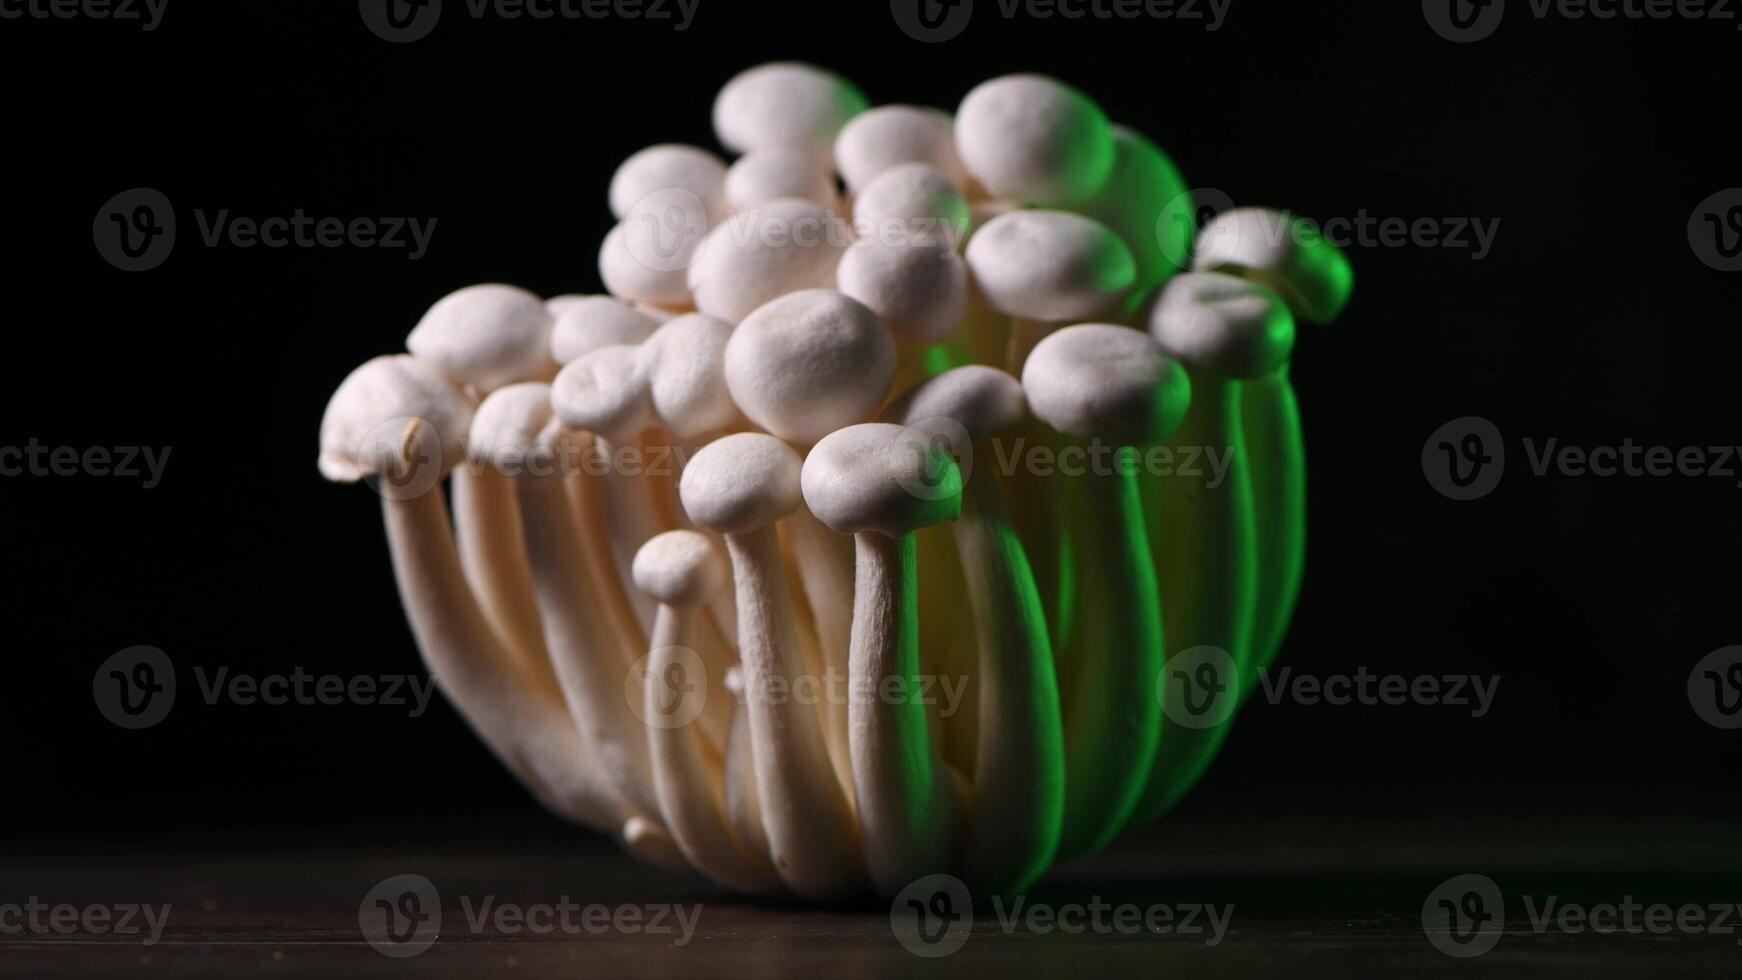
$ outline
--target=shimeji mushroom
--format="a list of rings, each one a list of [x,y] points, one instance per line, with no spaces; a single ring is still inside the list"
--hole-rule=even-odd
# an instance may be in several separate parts
[[[972,223],[971,208],[962,191],[941,171],[925,162],[898,165],[882,172],[862,187],[853,203],[853,224],[859,239],[895,242],[921,241],[938,243],[959,251]]]
[[[827,70],[799,62],[773,62],[749,69],[732,78],[716,96],[712,115],[715,132],[721,143],[733,152],[744,153],[768,147],[794,147],[827,153],[842,125],[869,105],[866,99],[850,82]]]
[[[1017,373],[1036,342],[1057,325],[1091,319],[1116,311],[1135,281],[1135,265],[1129,248],[1108,227],[1086,217],[1062,211],[1020,210],[1001,214],[973,233],[964,253],[977,290],[992,308],[1013,318],[1005,367]]]
[[[967,170],[991,195],[1025,205],[1044,207],[1070,206],[1089,200],[1100,190],[1114,167],[1114,143],[1108,119],[1097,105],[1079,91],[1049,77],[1031,74],[1001,76],[978,85],[962,100],[955,117],[956,147]]]
[[[1060,854],[1071,855],[1100,848],[1125,827],[1142,793],[1156,756],[1162,715],[1155,684],[1164,662],[1161,606],[1137,476],[1137,448],[1160,441],[1179,426],[1192,396],[1186,370],[1169,358],[1149,335],[1117,325],[1086,324],[1064,328],[1039,343],[1025,366],[1021,380],[1032,413],[1060,433],[1113,446],[1111,466],[1093,461],[1074,485],[1079,492],[1070,513],[1082,559],[1081,612],[1060,656],[1068,787]]]
[[[735,324],[762,305],[794,291],[833,286],[836,267],[850,242],[849,229],[840,216],[815,202],[790,198],[771,201],[730,217],[712,230],[697,248],[688,271],[688,288],[699,311]]]
[[[923,350],[950,338],[961,323],[968,305],[967,274],[962,258],[946,243],[923,241],[890,242],[873,239],[862,239],[848,249],[836,273],[840,291],[868,307],[888,328],[898,346],[905,351]]]
[[[674,189],[688,191],[701,201],[710,221],[716,221],[725,214],[724,184],[727,171],[726,165],[715,155],[698,147],[680,144],[658,144],[636,152],[619,165],[610,182],[608,196],[611,213],[619,220],[629,217],[638,203],[657,193]]]
[[[601,347],[620,345],[636,345],[646,341],[660,324],[655,318],[610,296],[585,296],[568,299],[560,306],[551,329],[550,348],[552,358],[559,364],[565,365]]]
[[[378,478],[391,558],[402,602],[420,652],[438,684],[479,738],[549,809],[589,826],[622,835],[638,813],[617,796],[579,735],[561,695],[521,672],[485,617],[465,580],[438,480],[460,460],[473,413],[472,403],[428,366],[408,355],[376,357],[351,373],[335,391],[321,424],[320,471],[336,483]],[[629,843],[638,855],[664,865],[672,843],[658,823],[645,826]]]
[[[957,187],[966,187],[968,177],[956,150],[952,119],[947,113],[933,108],[901,105],[886,105],[864,111],[849,121],[840,131],[834,143],[834,158],[837,167],[850,192],[858,195],[872,179],[894,167],[907,164],[919,164],[932,166]]]
[[[1062,823],[1066,781],[1059,697],[1050,640],[1037,588],[1022,545],[1006,515],[990,439],[1020,423],[1026,410],[1022,387],[1016,378],[989,366],[969,365],[937,375],[906,394],[886,410],[886,418],[908,427],[909,439],[928,442],[940,435],[953,441],[966,436],[967,445],[951,445],[954,455],[971,463],[963,468],[965,487],[960,516],[951,526],[967,585],[978,645],[979,737],[973,777],[974,817],[964,843],[963,873],[977,887],[991,894],[1019,892],[1044,872],[1056,852]]]
[[[913,533],[921,528],[956,519],[961,507],[961,476],[951,456],[928,443],[916,447],[902,426],[865,422],[835,431],[816,444],[805,459],[802,474],[803,499],[819,520],[839,533],[854,536],[856,562],[850,666],[849,732],[859,824],[872,883],[884,895],[894,895],[913,880],[952,864],[965,806],[963,783],[933,746],[921,686],[917,612],[918,579]]]
[[[1267,375],[1243,386],[1244,432],[1250,458],[1260,564],[1252,673],[1271,663],[1279,650],[1302,581],[1305,551],[1305,456],[1298,406],[1285,362]],[[1270,286],[1288,305],[1296,319],[1317,324],[1329,323],[1341,313],[1352,293],[1353,271],[1344,253],[1286,212],[1242,208],[1215,218],[1199,235],[1192,268],[1236,275]]]
[[[847,897],[863,887],[865,872],[852,805],[831,766],[816,713],[783,692],[806,670],[800,654],[775,524],[801,507],[801,460],[789,446],[771,435],[739,432],[707,444],[687,464],[679,487],[684,508],[699,527],[724,535],[734,571],[740,651],[759,805],[774,867],[790,891],[804,898],[826,901]]]
[[[829,207],[838,204],[835,176],[827,157],[813,150],[780,146],[753,150],[735,161],[727,173],[725,183],[725,200],[733,211],[743,211],[771,201],[786,198],[804,199]]]
[[[1294,321],[1277,297],[1261,285],[1221,274],[1187,273],[1174,277],[1152,300],[1143,320],[1162,349],[1185,364],[1192,379],[1192,409],[1172,440],[1179,445],[1226,454],[1226,468],[1219,481],[1174,474],[1149,483],[1151,511],[1159,516],[1159,529],[1151,532],[1168,622],[1168,658],[1202,647],[1223,651],[1238,674],[1214,681],[1233,689],[1251,675],[1259,563],[1247,448],[1242,435],[1242,381],[1270,374],[1286,361],[1294,339]],[[1229,732],[1229,715],[1219,708],[1196,724],[1166,716],[1155,773],[1134,819],[1145,823],[1169,809],[1203,773]],[[1166,683],[1198,684],[1199,679],[1170,670]],[[1202,700],[1208,692],[1192,690],[1184,703]]]
[[[687,697],[708,697],[708,679],[689,676],[697,669],[706,670],[698,657],[683,657],[696,644],[694,610],[724,588],[732,572],[725,557],[704,533],[677,529],[651,538],[635,556],[634,571],[636,586],[660,603],[645,664],[642,719],[647,726],[655,789],[666,825],[688,861],[704,874],[740,892],[763,893],[778,889],[779,881],[768,861],[734,840],[727,813],[723,764],[706,757],[702,740],[692,726],[701,709]],[[677,704],[666,704],[671,687],[681,692]]]

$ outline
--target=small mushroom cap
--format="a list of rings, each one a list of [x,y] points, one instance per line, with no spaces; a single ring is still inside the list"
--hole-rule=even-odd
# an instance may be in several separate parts
[[[692,530],[672,530],[657,535],[647,540],[637,552],[632,562],[632,577],[638,589],[661,604],[677,608],[694,608],[704,603],[728,584],[731,578],[729,562],[714,541],[706,535]]]
[[[1081,324],[1054,331],[1034,348],[1023,368],[1022,383],[1032,414],[1059,432],[1085,439],[1104,438],[1125,447],[1154,444],[1173,432],[1185,418],[1192,388],[1185,368],[1164,354],[1161,348],[1149,335],[1126,327],[1106,324]]]
[[[853,224],[860,238],[898,243],[909,240],[933,241],[957,249],[966,237],[972,221],[972,210],[961,192],[942,172],[927,164],[914,163],[895,166],[881,173],[865,185],[854,201]]]
[[[929,440],[919,439],[902,426],[885,423],[865,423],[842,428],[819,441],[804,461],[801,484],[806,505],[819,520],[841,534],[874,532],[897,538],[928,526],[957,519],[961,509],[962,478],[952,455]]]
[[[796,452],[781,440],[763,433],[740,433],[726,436],[703,447],[686,464],[679,482],[680,500],[687,515],[701,528],[721,534],[746,534],[773,523],[794,512],[802,503],[800,484],[802,461]]]
[[[1063,211],[1014,210],[993,218],[974,233],[965,250],[966,260],[980,293],[994,309],[1015,317],[1053,323],[1083,320],[1115,311],[1135,281],[1135,264],[1129,248],[1107,227],[1091,219]]]
[[[549,337],[552,319],[540,297],[510,285],[485,284],[463,288],[441,299],[428,310],[406,339],[407,349],[450,380],[486,391],[519,381],[547,378],[550,374]]]
[[[1296,316],[1312,324],[1326,324],[1336,319],[1348,302],[1353,289],[1353,271],[1345,254],[1311,226],[1295,215],[1273,209],[1239,208],[1218,215],[1199,232],[1192,267],[1193,271],[1222,271],[1261,281],[1288,302]]]
[[[777,436],[806,446],[841,427],[872,418],[888,394],[896,366],[895,348],[889,332],[867,306],[834,290],[812,289],[786,294],[756,309],[741,322],[731,337],[725,351],[725,375],[733,399],[752,422]]]
[[[595,294],[563,294],[545,299],[545,306],[546,310],[554,320],[560,318],[564,312],[581,303],[595,298]]]
[[[1222,378],[1246,379],[1266,376],[1286,362],[1294,344],[1294,321],[1285,304],[1269,289],[1259,283],[1220,273],[1183,273],[1172,278],[1151,301],[1143,319],[1150,334],[1166,352],[1194,370]]]
[[[1115,162],[1110,177],[1095,198],[1081,208],[1082,213],[1107,225],[1129,246],[1135,259],[1138,290],[1146,290],[1188,265],[1194,231],[1194,209],[1177,205],[1187,199],[1188,187],[1173,160],[1144,135],[1122,126],[1114,126]]]
[[[888,328],[898,346],[912,348],[931,346],[952,336],[966,315],[968,302],[966,265],[953,249],[941,243],[919,242],[894,243],[864,238],[848,250],[836,272],[840,291],[868,306]]]
[[[782,198],[734,215],[712,230],[698,248],[688,272],[688,286],[698,310],[735,324],[768,301],[796,290],[834,286],[835,270],[852,237],[843,219],[815,202]]]
[[[837,167],[850,190],[856,194],[874,178],[895,166],[916,163],[937,168],[954,186],[963,187],[967,182],[967,173],[956,151],[953,120],[947,113],[933,108],[904,105],[886,105],[860,113],[842,128],[834,143],[834,157]]]
[[[557,416],[569,427],[596,433],[612,441],[625,442],[638,435],[652,423],[652,409],[647,379],[640,362],[638,348],[626,345],[617,345],[598,349],[570,363],[559,372],[551,388],[551,403]]]
[[[599,271],[607,290],[614,296],[629,300],[681,308],[693,303],[688,284],[689,268],[708,228],[688,208],[675,204],[673,209],[637,211],[608,232],[600,247]],[[669,218],[676,218],[672,225],[661,224]]]
[[[468,447],[469,458],[475,463],[519,475],[527,465],[546,463],[553,458],[563,438],[562,425],[552,412],[552,386],[541,382],[528,382],[503,387],[485,397],[473,418]]]
[[[771,146],[798,147],[827,152],[845,122],[868,107],[868,100],[849,81],[827,70],[799,62],[774,62],[748,69],[731,79],[717,95],[712,112],[713,125],[720,143],[739,154]]]
[[[441,473],[463,460],[467,433],[473,419],[473,403],[429,365],[410,355],[387,355],[371,359],[353,370],[338,386],[327,405],[321,424],[318,468],[324,477],[335,482],[353,482],[382,472],[398,461],[403,435],[413,419],[421,420],[437,435],[441,449]]]
[[[1100,108],[1084,94],[1054,79],[1036,74],[1015,74],[992,79],[971,90],[959,106],[955,119],[956,147],[967,170],[990,194],[1024,204],[1046,207],[1065,206],[1089,200],[1099,191],[1113,168],[1114,148],[1109,122]]]
[[[725,214],[723,190],[727,167],[717,156],[701,148],[682,144],[658,144],[636,152],[619,165],[609,184],[609,205],[614,218],[622,219],[628,216],[636,203],[659,191],[678,188],[691,192],[702,201],[711,221],[716,221]]]
[[[838,202],[838,195],[833,171],[826,157],[811,150],[788,147],[768,147],[745,154],[732,165],[725,178],[725,199],[730,209],[742,211],[770,201],[786,198],[804,199],[832,207]]]
[[[659,327],[640,348],[641,367],[649,382],[653,410],[678,439],[691,439],[737,426],[744,418],[732,398],[725,376],[725,349],[734,329],[730,323],[700,313],[680,316]]]
[[[969,365],[949,370],[925,380],[902,396],[885,410],[883,418],[895,424],[913,426],[930,419],[945,418],[953,420],[965,429],[970,439],[979,440],[1005,431],[1020,423],[1027,411],[1025,395],[1021,382],[1006,372],[984,365]]]
[[[576,298],[563,304],[552,329],[551,338],[551,352],[556,362],[565,365],[604,346],[641,344],[659,327],[657,320],[609,296],[588,296]]]

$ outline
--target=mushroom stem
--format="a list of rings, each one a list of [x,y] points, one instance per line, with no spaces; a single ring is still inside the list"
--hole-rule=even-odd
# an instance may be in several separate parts
[[[728,735],[724,779],[727,817],[735,840],[747,851],[764,860],[770,859],[770,847],[761,812],[756,773],[757,768],[747,706],[736,701]],[[743,691],[741,668],[736,674],[736,691]]]
[[[1013,375],[1020,376],[1022,368],[1033,348],[1058,325],[1051,323],[1018,317],[1013,317],[1010,321],[1010,325],[1004,357],[1004,369]]]
[[[564,481],[575,524],[579,531],[581,554],[598,601],[597,611],[605,617],[617,642],[616,648],[626,668],[646,645],[646,639],[632,606],[625,578],[616,565],[610,543],[605,496],[601,482],[584,461],[579,472],[568,476]],[[574,433],[582,458],[596,450],[597,442],[589,443],[590,434]]]
[[[655,485],[645,474],[630,474],[621,471],[618,455],[618,444],[598,435],[595,443],[605,468],[603,488],[611,553],[619,576],[625,583],[630,580],[632,562],[637,551],[649,538],[667,529],[660,517],[654,497]],[[636,590],[626,590],[626,596],[643,631],[650,629],[654,611],[654,603]],[[644,443],[638,440],[630,443],[639,451]]]
[[[925,707],[920,701],[915,548],[912,533],[893,538],[873,530],[855,534],[856,574],[850,670],[859,693],[850,699],[850,728],[854,778],[866,856],[875,888],[891,896],[915,879],[950,865],[962,805],[959,783],[933,749]]]
[[[1024,551],[1008,520],[986,448],[975,446],[975,476],[966,483],[962,514],[952,528],[971,604],[979,650],[979,734],[973,790],[975,814],[965,844],[965,872],[974,886],[990,894],[1018,893],[1045,872],[1056,851],[1062,826],[1065,786],[1064,740],[1051,646],[1037,588]]]
[[[821,693],[818,714],[829,757],[845,792],[851,788],[851,764],[849,749],[847,706],[828,696],[830,678],[848,679],[852,623],[854,562],[852,542],[828,529],[803,506],[784,520],[795,565],[814,622],[819,656],[818,686]]]
[[[1259,673],[1273,662],[1285,637],[1302,581],[1306,546],[1305,488],[1306,468],[1300,414],[1286,364],[1274,372],[1241,387],[1242,430],[1248,453],[1258,566],[1251,664],[1242,678],[1241,695],[1250,695]]]
[[[517,668],[554,693],[559,691],[545,648],[524,547],[517,502],[511,478],[491,467],[461,464],[450,474],[456,539],[462,567],[484,613],[514,659]]]

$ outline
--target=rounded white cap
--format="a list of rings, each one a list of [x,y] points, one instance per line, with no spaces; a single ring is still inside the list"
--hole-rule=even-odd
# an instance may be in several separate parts
[[[1158,344],[1146,334],[1120,325],[1084,324],[1056,330],[1036,346],[1023,366],[1022,383],[1032,414],[1059,432],[1085,439],[1106,438],[1120,445],[1147,445],[1162,440],[1179,426],[1189,406],[1191,387],[1185,368],[1164,354]]]
[[[971,90],[959,106],[955,119],[956,147],[968,172],[992,195],[1028,205],[1055,207],[1085,202],[1098,192],[1112,170],[1114,151],[1109,122],[1100,108],[1082,93],[1052,78],[1033,74],[1014,74],[990,80]]]
[[[1064,211],[1013,210],[993,218],[973,234],[964,253],[977,288],[993,309],[1019,318],[1056,323],[1092,318],[1116,310],[1135,280],[1135,266],[1129,249],[1113,232],[1094,220]]]
[[[684,467],[679,483],[680,500],[687,515],[701,528],[723,534],[746,534],[773,523],[794,512],[802,503],[800,484],[802,461],[795,451],[783,441],[763,433],[739,433],[720,438],[699,450]]]
[[[834,160],[850,191],[857,193],[874,178],[896,165],[916,163],[932,166],[957,187],[966,187],[967,173],[956,151],[953,120],[947,113],[933,108],[904,105],[886,105],[860,113],[843,127],[834,143]]]
[[[801,147],[827,152],[845,121],[867,108],[867,100],[851,83],[831,72],[802,62],[774,62],[751,68],[732,78],[720,91],[713,105],[713,124],[718,140],[738,154],[773,146]]]
[[[807,445],[844,426],[871,418],[883,403],[893,379],[896,357],[891,335],[866,305],[832,290],[812,289],[787,294],[758,308],[741,322],[727,344],[724,370],[733,399],[751,421],[776,436]]]
[[[548,352],[552,318],[540,296],[510,285],[486,284],[462,288],[433,304],[407,338],[407,349],[450,380],[486,391],[514,382],[548,377],[553,366]]]

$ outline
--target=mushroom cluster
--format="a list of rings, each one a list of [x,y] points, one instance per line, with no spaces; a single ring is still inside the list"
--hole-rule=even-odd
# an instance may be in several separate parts
[[[712,124],[734,163],[696,146],[663,144],[630,155],[613,176],[599,269],[609,295],[541,296],[497,283],[464,288],[431,306],[400,353],[367,361],[338,386],[321,425],[320,472],[377,487],[403,606],[424,661],[459,714],[544,805],[659,867],[694,870],[733,890],[827,902],[949,871],[984,895],[1022,891],[1057,860],[1092,851],[1169,810],[1213,759],[1239,696],[1279,649],[1302,578],[1305,458],[1288,369],[1296,319],[1326,323],[1347,303],[1353,277],[1343,256],[1282,211],[1230,210],[1199,228],[1188,191],[1168,156],[1071,87],[1038,74],[998,77],[971,90],[954,113],[905,104],[873,108],[851,83],[815,66],[778,62],[740,73],[716,97]],[[1226,469],[1182,466],[1208,454]]]

